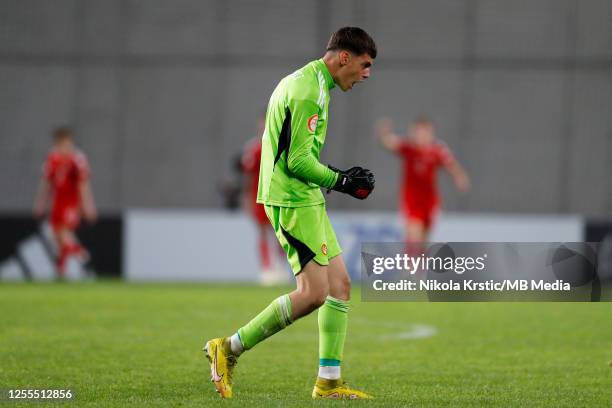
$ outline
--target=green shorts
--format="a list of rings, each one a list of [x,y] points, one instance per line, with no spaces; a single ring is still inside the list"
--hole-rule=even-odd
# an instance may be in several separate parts
[[[265,205],[265,211],[274,229],[279,242],[285,251],[294,275],[298,275],[303,268],[311,259],[321,265],[328,265],[330,259],[338,255],[342,252],[334,231],[326,212],[325,204],[311,206],[292,208]]]

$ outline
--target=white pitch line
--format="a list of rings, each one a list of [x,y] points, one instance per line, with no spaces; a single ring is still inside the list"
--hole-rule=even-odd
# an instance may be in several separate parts
[[[432,326],[417,324],[411,326],[411,330],[405,331],[400,332],[392,334],[380,336],[381,339],[419,339],[431,337],[437,334],[438,330]]]
[[[437,328],[433,326],[422,324],[409,324],[405,325],[400,323],[388,321],[374,321],[367,319],[355,319],[354,322],[360,324],[365,324],[371,327],[382,327],[396,330],[396,332],[391,334],[384,334],[379,336],[380,339],[421,339],[431,337],[437,334],[438,332]]]

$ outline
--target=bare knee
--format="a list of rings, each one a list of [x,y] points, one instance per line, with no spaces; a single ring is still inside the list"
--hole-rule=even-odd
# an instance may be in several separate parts
[[[423,242],[425,233],[425,227],[422,221],[418,220],[419,219],[409,218],[407,225],[407,230],[408,240],[411,242]]]
[[[344,274],[336,277],[333,281],[332,286],[330,289],[330,295],[335,298],[343,300],[350,300],[351,284],[350,278],[349,278],[348,274]]]
[[[324,304],[326,299],[329,294],[329,289],[328,285],[319,285],[321,286],[313,287],[303,288],[300,292],[301,297],[305,300],[305,306],[309,313],[317,309]]]
[[[71,240],[71,236],[69,231],[63,228],[54,232],[55,239],[58,246],[61,246],[69,244]]]
[[[294,316],[303,316],[312,312],[324,304],[327,297],[330,293],[330,284],[328,280],[328,270],[327,266],[322,266],[313,262],[309,262],[303,269],[303,270],[297,277],[297,287],[291,296],[294,303]]]
[[[324,304],[329,293],[329,289],[328,285],[323,287],[315,288],[311,291],[309,298],[311,303],[312,311],[318,308]]]
[[[345,277],[340,280],[339,285],[338,292],[339,292],[337,297],[340,299],[345,300],[350,300],[351,285],[351,281],[348,275],[345,276]]]
[[[330,262],[330,265],[328,273],[328,280],[330,288],[330,295],[335,298],[346,301],[350,300],[351,282],[347,269],[341,256],[333,258]]]

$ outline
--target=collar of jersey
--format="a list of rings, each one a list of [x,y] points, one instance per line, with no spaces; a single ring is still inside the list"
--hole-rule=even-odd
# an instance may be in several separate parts
[[[335,85],[334,81],[323,59],[319,59],[315,61],[315,63],[322,72],[326,81],[329,90],[331,90]]]

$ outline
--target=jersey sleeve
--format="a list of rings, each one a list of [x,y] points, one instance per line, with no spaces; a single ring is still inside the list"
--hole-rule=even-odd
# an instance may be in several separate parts
[[[404,140],[402,140],[399,145],[396,153],[400,156],[403,157],[408,157],[413,151],[411,144]]]
[[[319,106],[315,101],[308,99],[290,99],[288,104],[289,112],[291,116],[290,125],[290,141],[287,159],[288,170],[302,180],[313,183],[324,188],[331,188],[335,183],[338,177],[337,173],[320,163],[317,157],[312,152],[314,140],[314,135],[319,113]]]

